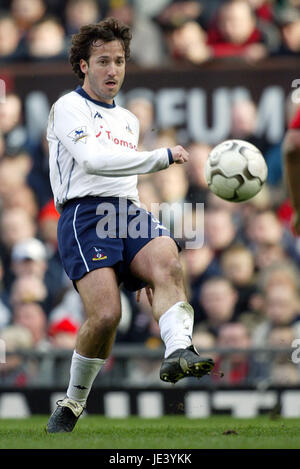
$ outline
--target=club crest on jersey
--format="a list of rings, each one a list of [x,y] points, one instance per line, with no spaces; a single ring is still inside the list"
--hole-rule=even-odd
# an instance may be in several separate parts
[[[93,256],[92,261],[98,261],[102,260],[107,259],[107,255],[106,257],[102,252],[102,250],[95,247],[94,246],[95,254]]]
[[[81,126],[83,127],[79,127],[71,131],[68,135],[69,139],[70,137],[74,143],[80,142],[85,143],[86,143],[87,135],[87,127],[85,126]]]

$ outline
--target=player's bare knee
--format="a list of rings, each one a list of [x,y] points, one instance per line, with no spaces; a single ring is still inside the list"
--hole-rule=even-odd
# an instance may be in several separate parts
[[[106,330],[108,334],[109,333],[117,328],[121,318],[121,310],[116,308],[114,309],[112,308],[108,311],[99,311],[94,314],[90,319],[92,326],[95,331],[99,331],[102,335]]]

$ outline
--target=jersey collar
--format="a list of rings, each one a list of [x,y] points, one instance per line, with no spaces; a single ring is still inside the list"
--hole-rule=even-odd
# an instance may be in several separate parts
[[[114,100],[112,104],[105,103],[94,99],[89,96],[83,88],[79,85],[75,90],[77,93],[86,99],[87,99],[100,106],[107,108],[115,108],[116,106]]]

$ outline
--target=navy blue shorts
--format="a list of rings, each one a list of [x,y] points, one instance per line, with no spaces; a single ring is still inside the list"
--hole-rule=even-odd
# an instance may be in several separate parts
[[[120,285],[122,282],[127,290],[134,291],[144,287],[145,283],[132,275],[129,268],[131,262],[140,249],[155,237],[164,236],[172,237],[170,231],[160,224],[159,220],[154,217],[151,213],[137,206],[127,199],[111,197],[85,197],[83,198],[73,199],[66,203],[58,223],[58,248],[64,269],[76,288],[75,281],[80,279],[89,272],[96,269],[106,267],[114,267]]]

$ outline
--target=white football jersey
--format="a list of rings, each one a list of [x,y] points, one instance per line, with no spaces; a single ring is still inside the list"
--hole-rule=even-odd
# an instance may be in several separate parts
[[[61,212],[63,206],[68,200],[88,196],[122,197],[127,198],[138,204],[137,175],[158,171],[169,166],[169,152],[165,147],[154,151],[138,151],[139,125],[137,118],[130,112],[114,103],[110,105],[93,99],[79,86],[75,91],[68,93],[60,98],[53,104],[49,117],[47,132],[47,137],[49,145],[49,159],[51,185],[57,210]]]

